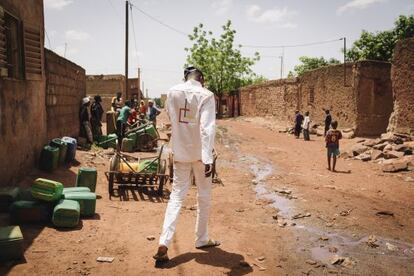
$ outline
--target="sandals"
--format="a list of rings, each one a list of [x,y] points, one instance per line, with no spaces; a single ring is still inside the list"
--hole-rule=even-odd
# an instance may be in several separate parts
[[[153,257],[156,261],[161,262],[165,262],[169,261],[169,260],[168,253],[167,255],[168,250],[165,250],[165,252],[163,252],[159,249],[158,251]]]
[[[215,240],[209,239],[207,243],[201,246],[196,247],[196,249],[202,249],[207,248],[220,246],[221,244],[220,242]]]

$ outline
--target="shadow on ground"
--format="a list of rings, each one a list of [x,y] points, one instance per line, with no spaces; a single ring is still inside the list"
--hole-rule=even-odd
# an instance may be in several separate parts
[[[23,188],[29,188],[32,184],[34,180],[40,177],[57,181],[61,182],[65,187],[71,187],[75,186],[77,174],[70,170],[70,166],[68,166],[59,168],[52,173],[48,173],[35,169],[32,170],[18,185],[18,187]],[[19,225],[21,229],[24,239],[23,246],[23,252],[26,252],[32,245],[34,240],[38,237],[45,227],[55,227],[50,223],[39,223],[35,224],[25,224]],[[26,263],[25,256],[20,260],[5,262],[0,262],[0,275],[7,275],[13,268],[15,266]],[[0,226],[14,225],[16,224],[11,224],[9,214],[5,213],[0,216]],[[81,222],[80,222],[77,228],[67,230],[63,229],[57,229],[60,231],[79,231],[83,226]],[[75,167],[79,166],[79,162],[75,161],[71,166]]]
[[[193,260],[200,264],[229,269],[230,271],[225,274],[230,275],[245,275],[254,272],[252,268],[248,266],[243,268],[240,264],[241,261],[244,261],[244,257],[242,255],[225,251],[218,247],[214,247],[216,248],[203,249],[204,252],[190,252],[182,254],[173,258],[169,262],[161,263],[157,262],[155,265],[156,268],[163,269],[171,269],[183,264],[187,263]]]

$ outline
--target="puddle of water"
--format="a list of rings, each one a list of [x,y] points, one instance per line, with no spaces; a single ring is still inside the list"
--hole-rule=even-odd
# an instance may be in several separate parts
[[[395,258],[402,259],[414,259],[414,245],[395,240],[387,239],[376,236],[378,247],[368,251],[362,249],[367,247],[368,236],[358,239],[354,239],[347,236],[334,232],[327,232],[311,226],[297,223],[292,229],[299,231],[304,231],[311,236],[312,243],[309,247],[313,259],[329,265],[331,258],[335,255],[362,256],[366,256],[370,254],[379,255],[384,255]],[[262,199],[268,201],[272,207],[278,210],[278,214],[284,218],[289,220],[292,216],[294,207],[291,201],[287,198],[280,195],[271,189],[266,183],[267,178],[272,174],[273,168],[271,164],[262,162],[252,156],[242,155],[237,149],[234,144],[229,143],[231,148],[237,153],[239,163],[246,164],[254,176],[255,185],[254,190],[258,199]],[[387,243],[396,246],[395,250],[388,250]],[[323,236],[328,237],[328,241],[320,241],[319,238]],[[296,233],[299,238],[305,235]],[[332,248],[336,248],[337,252],[333,252]],[[321,177],[328,177],[324,175],[318,175]],[[316,242],[319,246],[314,246]]]

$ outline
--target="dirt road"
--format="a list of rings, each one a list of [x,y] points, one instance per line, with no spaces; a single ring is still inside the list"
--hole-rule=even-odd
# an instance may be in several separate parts
[[[353,275],[409,275],[414,273],[414,210],[412,205],[414,194],[414,183],[404,181],[406,176],[413,176],[412,172],[395,175],[384,175],[375,164],[338,160],[338,170],[343,173],[331,173],[326,168],[325,151],[321,138],[312,137],[310,142],[295,139],[290,135],[278,133],[274,127],[246,118],[219,121],[217,140],[219,176],[223,184],[214,184],[210,225],[210,236],[223,242],[221,247],[204,251],[194,248],[195,199],[196,189],[192,188],[182,210],[176,235],[169,252],[171,262],[161,267],[156,267],[151,257],[156,249],[168,196],[161,198],[141,191],[125,190],[120,197],[108,198],[107,181],[103,173],[108,167],[108,160],[87,152],[78,153],[79,166],[60,170],[49,177],[61,181],[67,186],[74,186],[77,169],[81,166],[97,166],[99,173],[97,192],[102,198],[97,201],[97,215],[91,219],[84,219],[77,229],[66,231],[56,230],[52,225],[42,226],[23,226],[26,242],[25,260],[19,263],[9,263],[0,267],[0,274],[23,275],[144,275],[156,273],[162,275],[243,275],[247,274],[268,275],[321,275],[330,274]],[[113,263],[96,263],[98,256],[115,257]],[[31,179],[39,176],[48,176],[36,171],[29,175],[23,184],[29,185]],[[380,211],[388,211],[394,215],[376,215]],[[348,147],[354,141],[344,141],[343,146]]]

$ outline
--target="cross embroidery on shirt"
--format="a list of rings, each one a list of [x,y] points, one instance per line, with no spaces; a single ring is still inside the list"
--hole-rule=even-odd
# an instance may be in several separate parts
[[[193,122],[194,118],[194,116],[190,113],[192,113],[190,109],[188,107],[188,102],[186,98],[184,108],[180,108],[179,111],[179,122],[182,123],[189,124],[187,123]]]

